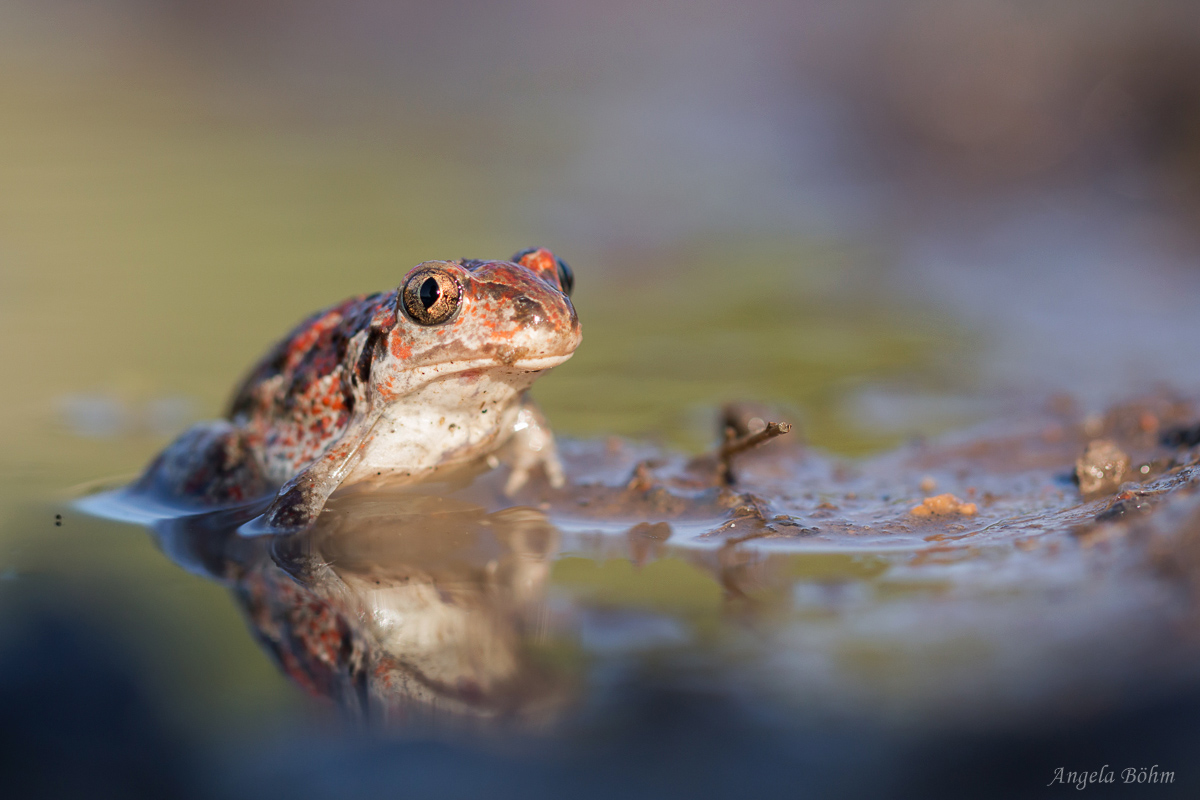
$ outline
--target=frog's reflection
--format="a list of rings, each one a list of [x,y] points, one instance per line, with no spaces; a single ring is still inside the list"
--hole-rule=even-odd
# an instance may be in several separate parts
[[[469,503],[435,495],[376,490],[334,497],[316,526],[302,534],[247,539],[236,534],[237,514],[212,514],[158,525],[162,548],[183,565],[229,584],[259,639],[293,680],[313,694],[329,697],[356,716],[374,722],[461,719],[483,722],[541,723],[550,721],[569,699],[570,678],[549,659],[545,585],[560,536],[542,513],[530,508],[511,508],[491,513]]]

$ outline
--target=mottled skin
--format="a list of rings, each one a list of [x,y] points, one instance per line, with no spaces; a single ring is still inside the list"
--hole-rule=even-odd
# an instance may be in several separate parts
[[[484,458],[507,444],[512,470],[507,488],[511,494],[525,482],[531,469],[540,464],[553,485],[563,480],[552,439],[541,416],[523,394],[540,373],[568,359],[581,340],[580,324],[569,298],[570,271],[546,249],[534,249],[514,255],[514,261],[425,262],[411,270],[397,290],[354,298],[308,317],[257,364],[236,391],[225,420],[194,426],[164,451],[148,469],[137,487],[205,505],[238,503],[279,490],[262,520],[272,529],[300,529],[312,523],[332,491],[345,481],[418,477],[439,466]],[[461,287],[461,297],[448,320],[419,323],[404,300],[405,286],[421,284],[424,274],[435,274]]]

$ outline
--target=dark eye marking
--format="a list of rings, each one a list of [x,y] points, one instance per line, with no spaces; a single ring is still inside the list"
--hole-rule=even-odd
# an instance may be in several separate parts
[[[357,362],[354,375],[358,383],[365,383],[369,381],[371,369],[377,347],[384,337],[384,332],[372,326],[368,333]]]

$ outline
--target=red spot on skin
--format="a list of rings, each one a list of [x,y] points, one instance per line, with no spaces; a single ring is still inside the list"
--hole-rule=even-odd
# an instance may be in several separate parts
[[[412,352],[411,347],[407,345],[398,337],[393,336],[390,341],[389,348],[392,355],[399,360],[406,360],[411,357]]]
[[[394,384],[394,378],[389,377],[385,383],[381,383],[378,387],[379,396],[386,402],[391,400],[396,396],[396,392]]]
[[[288,347],[287,359],[289,368],[294,369],[304,355],[317,341],[322,335],[336,327],[342,321],[342,314],[337,310],[332,310],[312,323],[310,327],[294,338]]]

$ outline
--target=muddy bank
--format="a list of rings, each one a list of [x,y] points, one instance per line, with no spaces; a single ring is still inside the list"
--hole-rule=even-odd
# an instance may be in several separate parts
[[[1200,649],[1197,588],[1200,584],[1200,419],[1195,401],[1161,394],[1088,416],[1064,398],[1031,407],[1019,417],[858,462],[832,458],[808,449],[797,434],[784,435],[728,458],[688,457],[617,439],[565,444],[568,486],[557,490],[537,481],[513,501],[503,497],[504,469],[452,474],[416,487],[341,489],[312,531],[287,536],[247,538],[236,532],[254,508],[159,520],[152,525],[161,548],[182,565],[229,586],[260,643],[293,682],[375,728],[555,730],[576,724],[583,709],[619,707],[625,679],[611,683],[613,672],[695,687],[744,707],[918,730],[1019,731],[1121,712],[1193,690]]]

